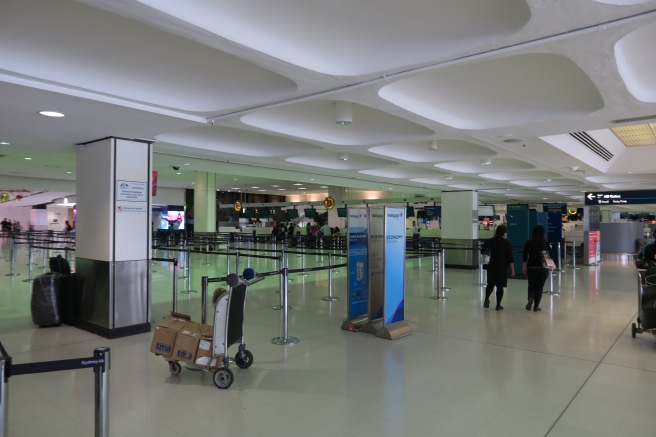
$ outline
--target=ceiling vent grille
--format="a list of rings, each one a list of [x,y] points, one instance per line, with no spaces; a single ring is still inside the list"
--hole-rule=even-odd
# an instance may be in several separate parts
[[[575,132],[569,134],[590,150],[606,161],[609,161],[615,156],[599,143],[586,132]]]

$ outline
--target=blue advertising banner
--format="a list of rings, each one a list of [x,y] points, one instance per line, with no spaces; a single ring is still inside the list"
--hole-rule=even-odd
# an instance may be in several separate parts
[[[385,207],[385,292],[384,323],[387,325],[404,320],[404,283],[405,261],[405,227],[406,221],[405,212],[405,208]]]
[[[510,243],[513,249],[513,256],[515,267],[515,272],[522,272],[522,258],[524,243],[530,238],[529,211],[528,209],[520,208],[509,208],[512,206],[508,204],[508,210],[506,216],[508,231],[508,235],[507,239]]]
[[[347,246],[348,258],[347,263],[348,267],[348,317],[351,319],[368,314],[368,233],[368,213],[367,208],[348,208],[347,215]]]
[[[384,207],[369,207],[369,214],[369,310],[370,320],[377,320],[383,318],[383,310],[385,298],[385,266],[384,262],[385,246],[385,211]]]

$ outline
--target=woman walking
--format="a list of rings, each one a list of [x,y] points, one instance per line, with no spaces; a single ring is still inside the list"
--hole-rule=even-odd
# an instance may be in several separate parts
[[[532,238],[525,243],[523,253],[523,273],[527,275],[528,281],[528,301],[526,305],[526,310],[530,311],[532,309],[536,312],[541,311],[540,304],[543,292],[543,288],[550,271],[550,269],[545,267],[545,256],[551,257],[551,252],[550,247],[545,238],[545,229],[542,225],[538,225],[533,228],[532,234]]]
[[[496,286],[496,310],[503,310],[501,303],[504,293],[504,289],[507,285],[508,271],[509,266],[511,270],[511,276],[515,277],[515,272],[511,245],[507,240],[507,229],[506,225],[500,225],[495,232],[495,236],[484,243],[481,249],[481,253],[489,252],[490,257],[489,262],[485,267],[487,271],[487,277],[486,296],[484,302],[484,308],[489,308],[489,299]]]

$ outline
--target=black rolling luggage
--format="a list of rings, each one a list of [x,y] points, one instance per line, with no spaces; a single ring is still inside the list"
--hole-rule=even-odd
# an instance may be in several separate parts
[[[53,274],[49,273],[37,276],[34,280],[32,285],[31,308],[32,319],[33,323],[42,327],[57,326],[61,324],[61,320],[59,308],[59,293],[60,279],[58,274]]]

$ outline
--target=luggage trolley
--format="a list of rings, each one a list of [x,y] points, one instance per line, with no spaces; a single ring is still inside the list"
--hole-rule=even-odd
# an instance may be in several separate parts
[[[636,333],[649,332],[656,336],[656,276],[652,269],[648,270],[638,270],[638,312],[637,323],[632,323],[631,330],[632,338],[636,338]]]
[[[257,277],[252,269],[245,269],[243,275],[243,279],[240,283],[239,275],[231,274],[226,277],[226,282],[229,286],[229,290],[220,289],[216,290],[213,297],[214,311],[214,325],[212,347],[212,353],[208,360],[207,365],[188,364],[188,366],[206,371],[214,371],[213,382],[219,389],[226,389],[230,387],[234,380],[233,372],[229,369],[230,362],[232,361],[239,367],[245,369],[251,366],[253,362],[253,354],[246,347],[243,329],[244,313],[247,287],[264,279],[264,277]],[[169,369],[172,376],[181,374],[182,367],[177,360],[168,357],[164,359],[169,363]],[[228,348],[239,342],[238,351],[232,360],[228,354]]]

